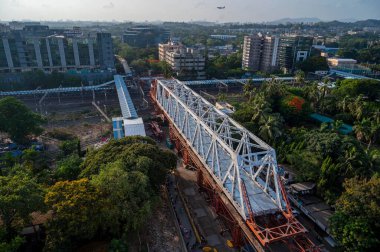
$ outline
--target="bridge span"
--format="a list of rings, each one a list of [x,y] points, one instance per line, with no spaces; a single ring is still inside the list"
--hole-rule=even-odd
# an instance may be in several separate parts
[[[198,185],[207,192],[212,200],[213,207],[231,228],[234,244],[238,246],[248,243],[259,251],[271,250],[271,245],[281,243],[291,251],[319,251],[305,235],[307,231],[294,217],[283,186],[279,177],[275,150],[263,141],[228,116],[217,109],[210,103],[192,90],[183,82],[173,79],[171,80],[154,80],[151,91],[151,97],[154,102],[157,112],[163,114],[169,123],[170,137],[175,144],[176,148],[183,158],[185,164],[193,166],[198,170]]]

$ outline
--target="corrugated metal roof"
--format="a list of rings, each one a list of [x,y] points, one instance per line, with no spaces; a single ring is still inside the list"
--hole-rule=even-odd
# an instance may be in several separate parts
[[[138,118],[136,119],[124,119],[124,128],[125,136],[136,136],[134,135],[146,136],[145,130],[142,118]]]
[[[123,117],[126,118],[135,118],[137,117],[137,113],[134,106],[130,95],[123,79],[121,75],[115,75],[114,78],[116,88]]]

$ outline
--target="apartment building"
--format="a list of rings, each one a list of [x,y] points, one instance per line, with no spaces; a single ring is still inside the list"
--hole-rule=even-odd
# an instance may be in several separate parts
[[[184,48],[184,46],[178,42],[168,42],[170,43],[163,44],[159,44],[158,49],[159,47],[159,60],[161,61],[165,61],[166,55],[167,52],[171,52],[176,51],[182,48]]]
[[[272,72],[279,69],[286,73],[293,72],[297,62],[303,61],[309,56],[313,42],[313,37],[295,36],[262,36],[260,33],[255,35],[245,36],[244,41],[242,61],[242,68],[248,70],[253,71]]]
[[[260,71],[261,56],[263,44],[263,36],[260,34],[254,34],[256,35],[246,36],[245,35],[244,40],[242,66],[243,69],[253,71]]]
[[[272,72],[276,70],[278,70],[278,54],[279,42],[280,40],[278,36],[265,36],[264,38],[261,58],[260,71],[265,72]]]
[[[172,69],[176,74],[178,78],[183,80],[194,79],[205,79],[205,60],[204,51],[193,48],[187,48],[181,44],[177,43],[170,42],[166,44],[159,44],[159,57],[161,61],[166,61],[170,65]]]
[[[0,35],[0,72],[15,72],[28,71],[36,69],[40,69],[44,71],[66,71],[72,69],[78,70],[85,69],[100,69],[113,71],[115,67],[113,53],[112,39],[110,33],[102,33],[82,35],[77,29],[72,32],[67,30],[50,30],[49,27],[35,24],[29,26],[25,26],[21,31],[19,28]]]

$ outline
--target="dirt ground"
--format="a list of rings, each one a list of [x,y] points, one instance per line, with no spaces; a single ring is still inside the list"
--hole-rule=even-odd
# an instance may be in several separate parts
[[[162,205],[154,212],[153,216],[149,222],[149,227],[147,235],[148,243],[149,247],[149,251],[156,252],[161,252],[174,251],[172,252],[180,251],[180,239],[177,233],[168,204],[167,205],[166,200],[163,200]]]

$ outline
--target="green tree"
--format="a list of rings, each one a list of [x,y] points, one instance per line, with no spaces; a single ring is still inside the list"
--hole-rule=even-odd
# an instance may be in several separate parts
[[[149,177],[141,171],[126,171],[126,164],[120,160],[113,163],[110,163],[100,171],[99,175],[93,176],[92,182],[99,191],[103,199],[104,209],[104,214],[103,228],[118,236],[125,232],[137,230],[145,223],[146,219],[151,213],[152,209],[157,201],[157,197],[153,191],[149,181]]]
[[[249,97],[250,100],[252,97],[252,93],[254,89],[253,83],[252,79],[249,79],[245,85],[243,87],[243,92],[246,97]]]
[[[71,140],[66,140],[60,143],[59,147],[62,152],[63,155],[66,156],[70,155],[74,153],[78,153],[76,154],[80,155],[80,143],[79,139],[75,139]]]
[[[380,178],[378,175],[374,175],[369,181],[364,180],[352,179],[346,181],[344,185],[345,191],[341,196],[336,203],[336,211],[334,215],[331,219],[331,229],[334,236],[346,251],[376,251],[380,249]]]
[[[360,141],[371,142],[372,136],[371,126],[371,122],[369,119],[365,118],[363,118],[360,122],[356,122],[353,128],[357,138]]]
[[[49,168],[48,167],[48,166],[45,158],[42,153],[33,149],[27,149],[23,151],[22,158],[21,157],[23,167],[26,168],[31,171],[34,176],[38,175],[41,172]]]
[[[158,188],[161,183],[163,182],[168,170],[174,168],[176,165],[176,157],[172,152],[160,149],[152,139],[145,137],[136,136],[134,137],[127,137],[120,140],[114,140],[97,150],[90,152],[81,167],[82,169],[81,176],[90,178],[93,175],[98,174],[102,167],[121,158],[127,165],[129,171],[138,170],[142,171],[149,176],[150,182],[154,188]]]
[[[8,241],[15,236],[17,230],[25,225],[30,223],[30,213],[44,209],[43,198],[44,191],[30,175],[20,170],[16,171],[12,171],[8,176],[0,176],[0,216],[2,221],[2,225],[4,226]]]
[[[4,229],[0,225],[0,251],[5,252],[15,252],[19,251],[20,246],[25,242],[25,240],[19,236],[12,237],[11,239],[7,239],[7,235]]]
[[[38,114],[34,113],[29,109],[25,105],[15,98],[11,97],[7,97],[0,99],[0,131],[8,133],[13,140],[17,142],[25,142],[28,135],[32,134],[39,135],[42,131],[40,126],[43,122],[43,119]]]
[[[295,72],[295,82],[299,85],[304,84],[305,79],[305,75],[304,71],[300,70],[299,70]]]
[[[251,121],[258,122],[260,121],[261,117],[264,117],[264,119],[267,115],[268,114],[272,112],[270,105],[263,94],[256,94],[254,98],[250,104],[251,107],[250,108],[252,112],[252,116]]]
[[[347,49],[339,49],[337,53],[338,56],[342,58],[347,58],[356,59],[358,56],[358,51],[355,49],[349,49],[345,48]]]
[[[320,71],[329,70],[329,67],[327,61],[325,57],[317,56],[314,56],[307,58],[305,61],[301,62],[297,65],[298,68],[304,72],[309,73],[307,72],[311,72]]]
[[[356,98],[360,95],[367,97],[368,97],[369,100],[374,101],[380,98],[380,81],[376,80],[366,79],[356,80],[358,79],[347,79],[340,82],[336,90],[334,90],[334,94],[335,94],[342,97],[347,96],[351,97],[352,98]]]
[[[82,162],[82,160],[79,156],[75,154],[71,154],[58,162],[57,164],[57,168],[55,172],[55,178],[59,180],[76,180],[78,177],[81,171],[80,166]]]
[[[273,142],[274,141],[283,134],[282,130],[283,124],[283,120],[280,114],[273,114],[264,118],[264,116],[262,119],[260,123],[259,134],[263,139],[269,142]]]
[[[49,208],[53,210],[53,219],[50,220],[47,225],[47,229],[46,248],[50,250],[55,250],[65,248],[68,250],[72,249],[74,244],[82,239],[89,239],[93,237],[101,225],[101,216],[99,213],[103,207],[98,189],[93,186],[87,178],[71,181],[61,181],[49,188],[45,197],[45,203]]]

